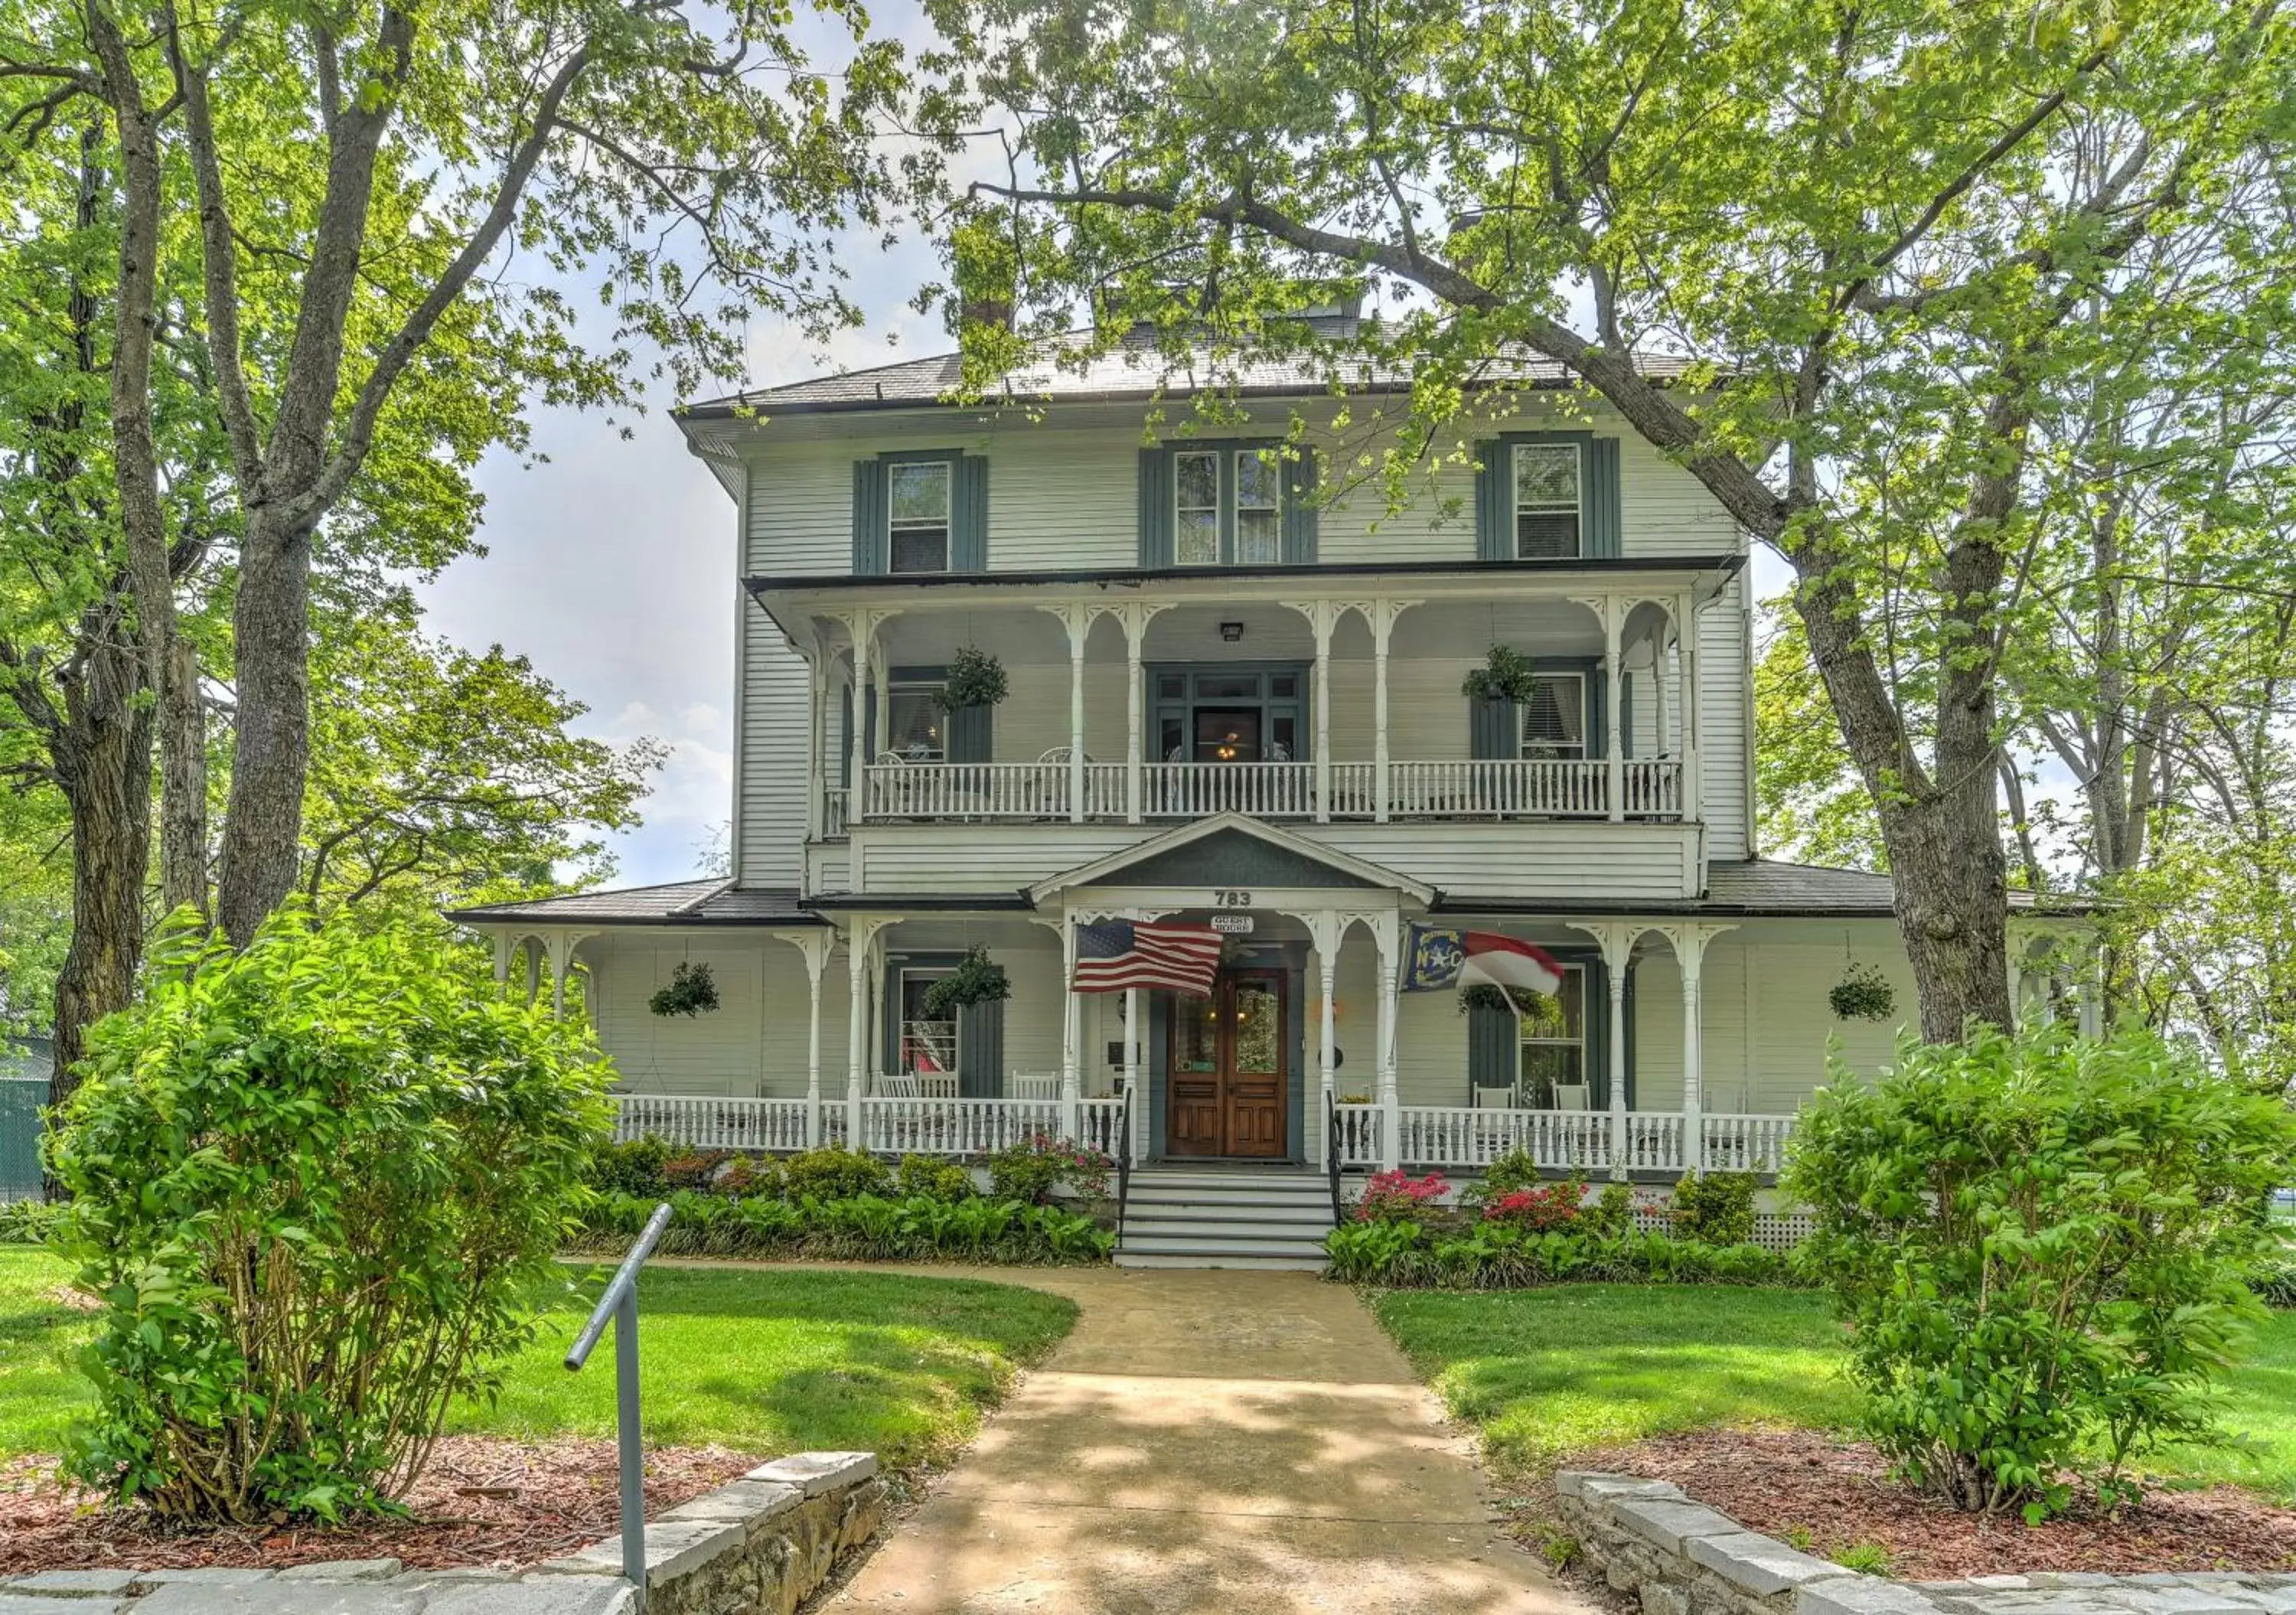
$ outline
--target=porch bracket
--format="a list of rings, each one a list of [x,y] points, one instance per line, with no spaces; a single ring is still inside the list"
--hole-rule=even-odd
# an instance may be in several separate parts
[[[1620,719],[1621,660],[1622,631],[1626,608],[1616,592],[1576,599],[1576,603],[1594,612],[1602,623],[1604,639],[1602,664],[1605,693],[1605,804],[1610,823],[1623,822],[1625,807],[1625,775]]]
[[[850,793],[847,807],[848,823],[859,823],[866,817],[869,718],[877,705],[879,631],[900,613],[878,608],[860,607],[835,614],[834,619],[845,626],[850,643],[853,707],[849,763]]]

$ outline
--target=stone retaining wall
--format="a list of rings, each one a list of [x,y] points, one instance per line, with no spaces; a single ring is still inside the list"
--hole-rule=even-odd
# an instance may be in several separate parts
[[[472,1568],[406,1571],[395,1558],[316,1563],[283,1570],[224,1569],[140,1571],[127,1570],[54,1571],[0,1581],[0,1615],[306,1615],[323,1609],[329,1615],[632,1615],[635,1591],[622,1577],[619,1536],[522,1573]],[[648,1522],[647,1615],[787,1615],[829,1578],[840,1558],[873,1536],[882,1521],[885,1492],[873,1454],[812,1452],[777,1460]]]
[[[1644,1615],[2296,1615],[2296,1575],[2221,1574],[2113,1576],[2076,1572],[1985,1577],[1960,1582],[1904,1584],[1859,1574],[1746,1529],[1720,1513],[1693,1502],[1672,1483],[1587,1472],[1565,1472],[1556,1477],[1560,1513],[1611,1588],[1637,1595]]]

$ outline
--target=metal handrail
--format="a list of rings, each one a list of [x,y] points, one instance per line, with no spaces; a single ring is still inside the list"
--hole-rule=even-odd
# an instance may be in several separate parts
[[[1342,1160],[1342,1139],[1336,1103],[1332,1094],[1327,1092],[1325,1095],[1327,1120],[1327,1143],[1326,1154],[1332,1209],[1334,1226],[1339,1227],[1345,1220],[1341,1183]]]
[[[670,1204],[659,1204],[606,1289],[563,1363],[571,1373],[584,1367],[611,1317],[615,1324],[620,1530],[624,1577],[635,1586],[636,1610],[643,1611],[646,1591],[642,1435],[639,1388],[636,1282],[639,1270],[653,1250],[672,1216]]]
[[[1128,1204],[1133,1136],[1130,1120],[1134,1083],[1127,1080],[1119,1120],[1119,1133],[1116,1140],[1118,1235],[1121,1242]]]

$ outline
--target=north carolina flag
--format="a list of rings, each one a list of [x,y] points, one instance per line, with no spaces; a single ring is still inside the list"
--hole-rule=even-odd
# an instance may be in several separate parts
[[[1552,955],[1532,944],[1499,934],[1414,924],[1410,928],[1402,986],[1404,990],[1442,990],[1477,981],[1553,996],[1562,983],[1562,968]]]

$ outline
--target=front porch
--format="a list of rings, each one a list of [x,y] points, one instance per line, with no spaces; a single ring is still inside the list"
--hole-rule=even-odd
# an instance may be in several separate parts
[[[847,1100],[617,1094],[617,1141],[652,1135],[693,1149],[766,1154],[858,1140],[860,1149],[893,1157],[911,1152],[975,1160],[1038,1134],[1069,1140],[1126,1160],[1132,1136],[1123,1097],[1095,1096],[1068,1102],[1009,1098],[863,1096],[857,1132]],[[1391,1118],[1398,1144],[1392,1165],[1472,1175],[1517,1148],[1555,1175],[1677,1176],[1691,1170],[1731,1170],[1775,1176],[1796,1119],[1790,1115],[1690,1115],[1681,1111],[1605,1112],[1398,1104]],[[1382,1169],[1390,1114],[1375,1103],[1334,1103],[1332,1141],[1342,1170]]]

